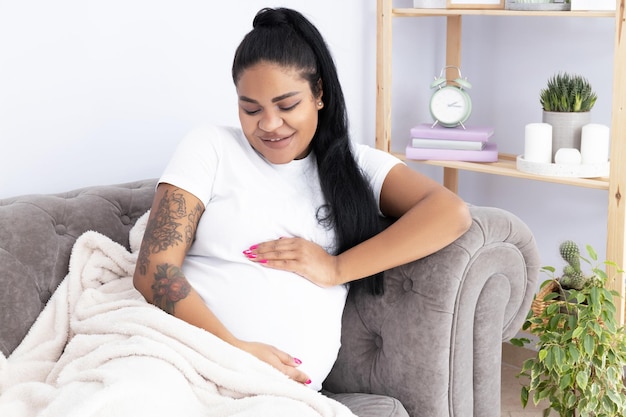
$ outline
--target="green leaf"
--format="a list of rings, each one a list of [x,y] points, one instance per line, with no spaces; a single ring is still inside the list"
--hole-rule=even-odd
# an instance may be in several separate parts
[[[553,370],[554,368],[554,353],[553,349],[549,348],[546,352],[547,352],[544,362],[543,362],[545,366],[548,370]]]
[[[568,389],[571,385],[573,381],[572,376],[572,375],[568,373],[569,374],[564,374],[561,378],[559,382],[559,388],[564,391]]]
[[[576,374],[576,382],[578,386],[581,390],[585,390],[587,386],[589,378],[589,372],[588,368],[582,370]]]
[[[562,315],[560,314],[554,314],[549,321],[548,324],[547,328],[550,330],[558,330],[559,328],[559,324],[563,321],[562,319]]]
[[[580,355],[579,351],[577,349],[573,344],[569,344],[568,347],[569,354],[570,356],[571,362],[575,363],[578,362]]]
[[[566,395],[565,402],[565,407],[568,409],[574,409],[576,404],[578,400],[577,396],[571,391],[568,391]]]
[[[572,336],[572,338],[576,339],[580,338],[584,331],[584,328],[580,327],[578,327],[574,329]]]
[[[564,350],[560,347],[559,346],[555,346],[552,350],[553,351],[554,359],[554,363],[558,369],[562,369],[563,359],[565,355],[565,354]]]
[[[573,315],[570,315],[568,318],[568,328],[571,329],[576,329],[577,327],[577,316]],[[573,337],[573,331],[571,335],[569,335],[569,339]]]
[[[529,391],[527,387],[525,386],[523,386],[521,390],[521,401],[523,408],[526,408],[528,401],[529,395]]]
[[[530,340],[527,338],[513,338],[508,341],[513,345],[519,347],[524,347],[524,345],[530,343]]]
[[[602,333],[602,330],[597,322],[589,322],[586,327],[588,331],[593,333],[594,335],[595,333],[596,338],[599,338],[601,333]]]
[[[616,409],[615,405],[607,391],[607,395],[605,395],[602,399],[602,408],[606,411],[608,415],[615,415],[614,413]]]
[[[610,367],[607,371],[607,373],[608,379],[609,379],[613,381],[619,382],[621,375],[614,367]]]
[[[591,386],[591,395],[596,398],[599,396],[601,389],[597,382],[593,382]]]
[[[595,274],[600,278],[603,283],[607,281],[608,279],[608,277],[605,271],[599,268],[594,268],[593,270],[594,274]]]
[[[611,400],[614,404],[615,404],[620,408],[624,408],[624,403],[625,405],[626,400],[625,396],[623,392],[619,393],[612,390],[607,390],[607,395]]]
[[[585,334],[583,338],[583,346],[585,351],[588,356],[592,356],[594,351],[594,344],[595,346],[594,340],[592,336],[588,334]]]
[[[600,295],[598,287],[592,287],[590,293],[590,298],[591,304],[596,305],[600,305]]]
[[[531,359],[528,359],[523,362],[521,371],[523,372],[527,372],[528,371],[532,368],[535,363],[534,359],[533,358],[529,358]]]
[[[543,299],[543,301],[550,301],[560,297],[560,294],[555,292],[551,292],[551,293],[546,294]],[[551,304],[551,305],[547,307],[549,308],[556,305],[557,309],[559,306],[556,304]]]
[[[550,386],[546,386],[535,393],[535,398],[533,399],[538,402],[550,397],[551,393],[554,388]]]
[[[610,313],[612,313],[606,318],[608,319],[604,321],[609,321],[613,322],[615,321],[613,317],[612,319],[611,316],[612,314],[613,316],[616,311],[614,304],[607,299],[603,304],[604,310],[605,312]]]
[[[591,245],[587,244],[586,247],[586,249],[590,257],[593,261],[597,261],[597,254],[593,247]]]

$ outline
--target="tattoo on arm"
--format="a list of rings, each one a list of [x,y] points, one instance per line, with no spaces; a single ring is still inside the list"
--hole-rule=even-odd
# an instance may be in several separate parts
[[[142,275],[146,275],[149,264],[149,255],[158,253],[167,249],[180,243],[184,243],[187,249],[191,246],[201,211],[203,207],[198,203],[189,213],[187,210],[187,205],[183,194],[175,190],[170,193],[168,189],[164,194],[159,203],[155,214],[148,224],[144,235],[138,260],[139,270]],[[190,223],[184,230],[184,235],[177,229],[183,224],[179,221],[187,216]]]
[[[153,304],[170,314],[174,316],[175,304],[188,296],[191,290],[191,286],[182,272],[177,266],[166,264],[157,265],[157,270],[154,276],[154,282],[152,286],[153,296]]]
[[[203,210],[202,205],[198,203],[196,206],[188,215],[189,224],[185,229],[185,242],[188,249],[193,242],[197,226],[199,222],[200,218],[200,214]]]

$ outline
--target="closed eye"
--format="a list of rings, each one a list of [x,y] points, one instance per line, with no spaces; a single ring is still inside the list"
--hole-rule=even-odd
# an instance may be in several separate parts
[[[283,111],[284,112],[288,112],[295,109],[301,102],[302,101],[300,101],[288,106],[279,106],[279,110]],[[261,112],[261,109],[250,110],[242,107],[242,109],[246,115],[255,115]]]
[[[296,108],[301,102],[299,101],[294,104],[289,106],[287,106],[279,107],[281,111],[290,111]]]

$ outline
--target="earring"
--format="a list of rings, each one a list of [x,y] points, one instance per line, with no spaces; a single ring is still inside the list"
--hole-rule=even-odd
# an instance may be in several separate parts
[[[321,101],[318,102],[318,107],[323,107],[324,103]]]

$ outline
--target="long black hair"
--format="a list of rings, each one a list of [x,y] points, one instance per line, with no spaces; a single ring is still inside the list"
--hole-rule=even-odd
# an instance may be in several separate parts
[[[298,12],[287,8],[265,8],[258,12],[253,21],[253,29],[243,39],[236,51],[232,68],[233,81],[236,85],[244,70],[260,62],[270,62],[285,67],[298,69],[301,75],[309,84],[314,97],[318,97],[322,90],[324,106],[319,112],[318,123],[311,145],[316,157],[321,185],[327,205],[317,212],[319,221],[334,229],[337,237],[337,253],[343,252],[378,233],[380,229],[377,203],[370,186],[357,164],[351,149],[348,127],[348,120],[344,97],[338,78],[336,67],[325,41],[314,25]],[[382,272],[371,277],[353,282],[358,286],[365,285],[375,294],[381,294],[383,290]]]

